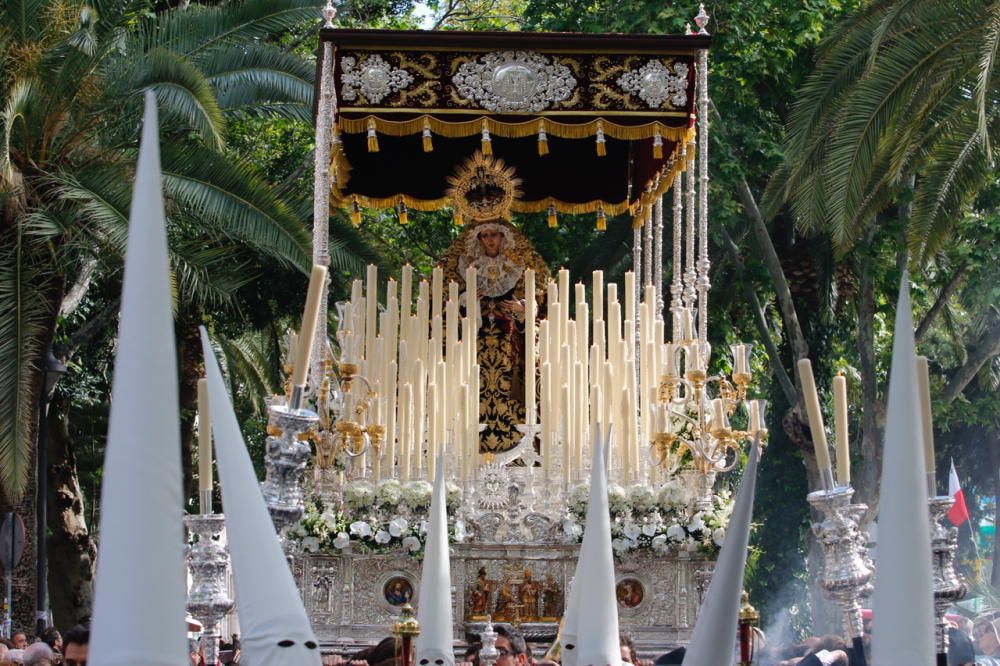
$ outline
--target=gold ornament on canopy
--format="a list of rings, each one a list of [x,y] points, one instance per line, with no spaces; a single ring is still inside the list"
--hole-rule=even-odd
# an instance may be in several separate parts
[[[465,161],[447,181],[449,185],[447,195],[464,220],[473,222],[501,219],[510,219],[511,208],[515,200],[521,196],[519,188],[522,181],[516,177],[514,168],[506,165],[502,159],[478,151]]]

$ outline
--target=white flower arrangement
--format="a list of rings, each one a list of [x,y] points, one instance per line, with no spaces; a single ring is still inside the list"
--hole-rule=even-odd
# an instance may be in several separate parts
[[[375,502],[376,494],[374,486],[367,479],[357,479],[348,483],[344,490],[344,502],[347,507],[356,511],[373,508],[372,507]]]
[[[386,508],[394,508],[398,506],[402,497],[402,487],[399,481],[395,479],[387,479],[379,482],[376,494],[376,501],[379,507]]]
[[[401,503],[413,510],[427,509],[430,505],[432,492],[433,490],[431,484],[423,480],[418,480],[409,482],[402,486],[402,492]]]
[[[658,555],[666,555],[673,549],[697,550],[714,557],[723,542],[733,503],[729,491],[722,491],[714,495],[711,509],[695,511],[689,508],[685,489],[677,480],[672,480],[657,489],[641,485],[625,488],[611,483],[608,488],[613,550],[617,556],[636,550],[648,550]],[[589,497],[589,484],[582,483],[570,489],[568,496],[568,511],[562,522],[562,531],[566,542],[579,542],[582,538]]]

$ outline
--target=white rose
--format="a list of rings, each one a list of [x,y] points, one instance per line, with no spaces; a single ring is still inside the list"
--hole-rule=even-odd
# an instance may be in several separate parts
[[[668,528],[666,536],[670,539],[674,541],[682,541],[685,539],[686,535],[684,528],[677,524],[673,524]]]
[[[347,533],[341,532],[334,538],[333,543],[334,547],[338,549],[342,549],[348,546],[350,542],[350,538]]]
[[[351,534],[364,538],[371,536],[372,532],[371,526],[367,522],[361,521],[356,521],[350,525],[350,530]]]
[[[720,547],[722,546],[725,538],[726,530],[720,527],[714,530],[712,534],[712,539],[715,544]]]
[[[705,527],[705,522],[704,524],[702,513],[698,511],[692,518],[688,525],[688,530],[692,532],[697,531],[703,530]]]
[[[379,544],[384,544],[388,543],[391,539],[389,532],[381,529],[376,532],[375,537],[375,542]]]
[[[390,535],[397,538],[407,531],[409,526],[407,521],[401,517],[397,517],[389,522],[388,529]]]
[[[636,540],[641,533],[641,528],[633,523],[627,523],[624,528],[624,533],[627,538],[632,541]]]
[[[323,522],[329,527],[332,528],[336,526],[337,521],[337,517],[334,513],[329,511],[325,511],[320,517]]]
[[[418,538],[413,536],[407,536],[402,541],[402,545],[404,549],[408,552],[413,552],[419,550],[421,546],[420,542]]]

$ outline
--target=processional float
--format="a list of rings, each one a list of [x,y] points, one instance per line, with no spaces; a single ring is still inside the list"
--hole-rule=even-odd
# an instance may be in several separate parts
[[[331,340],[325,326],[329,309],[322,270],[314,273],[309,294],[321,326],[287,339],[288,391],[271,402],[263,489],[318,636],[325,644],[360,645],[382,637],[393,624],[401,637],[413,635],[407,609],[419,590],[419,562],[431,471],[446,450],[458,635],[477,635],[493,620],[518,624],[531,640],[552,642],[564,604],[586,512],[589,441],[594,422],[612,425],[618,434],[610,456],[610,497],[620,619],[647,652],[688,640],[732,502],[714,489],[716,475],[735,466],[742,443],[764,436],[764,403],[751,397],[753,359],[749,345],[737,344],[713,366],[709,335],[707,13],[694,17],[698,30],[684,35],[609,35],[336,29],[330,5],[320,37],[317,84],[313,263],[329,266],[328,214],[340,208],[358,225],[367,214],[390,215],[407,226],[412,211],[449,210],[456,224],[454,245],[426,276],[406,265],[397,280],[380,281],[375,267],[353,283],[350,300],[336,304],[337,326]],[[565,268],[554,275],[510,217],[512,213],[544,214],[549,226],[592,223],[600,233],[619,224],[632,225],[632,266],[620,287],[599,271],[573,286]],[[664,235],[669,227],[672,254],[664,258]],[[671,267],[668,296],[664,291],[664,263]]]

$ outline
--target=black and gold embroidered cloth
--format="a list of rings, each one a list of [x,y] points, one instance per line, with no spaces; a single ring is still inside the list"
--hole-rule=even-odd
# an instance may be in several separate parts
[[[334,45],[334,85],[337,99],[336,122],[340,150],[335,157],[334,205],[385,207],[403,204],[416,209],[431,210],[448,207],[446,177],[477,149],[486,148],[512,166],[523,180],[523,195],[513,209],[520,212],[545,211],[550,205],[561,211],[621,213],[665,189],[683,166],[678,147],[693,138],[697,50],[709,47],[708,36],[582,35],[555,33],[347,30],[323,29],[321,39]]]

